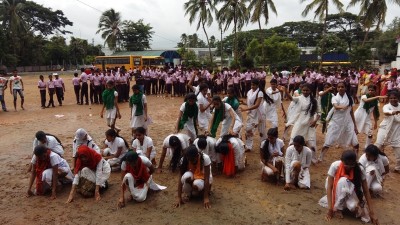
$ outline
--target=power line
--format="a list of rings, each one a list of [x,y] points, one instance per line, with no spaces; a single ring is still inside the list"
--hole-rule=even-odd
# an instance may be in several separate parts
[[[79,0],[75,0],[79,2],[80,2],[80,3],[85,5],[101,13],[102,13],[104,12],[86,3]]]

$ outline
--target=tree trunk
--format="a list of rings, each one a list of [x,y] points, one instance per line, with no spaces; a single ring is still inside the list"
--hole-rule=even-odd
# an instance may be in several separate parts
[[[366,40],[367,42],[369,32],[371,27],[368,27],[364,37],[364,39],[361,46],[364,47]]]
[[[234,10],[234,32],[235,36],[234,51],[234,58],[236,66],[238,65],[238,45],[237,41],[238,43],[237,36],[237,22],[236,11],[236,7]]]
[[[221,30],[220,28],[221,34],[221,42],[220,40],[221,52],[220,51],[221,55],[220,53],[221,57],[221,70],[223,67],[223,36],[222,25],[220,26]]]
[[[260,33],[260,38],[262,54],[262,63],[263,69],[265,72],[265,61],[264,46],[264,38],[263,38],[261,26],[260,20],[259,18],[258,22]]]
[[[206,36],[208,47],[209,51],[210,61],[212,69],[213,69],[213,57],[211,51],[211,49],[209,41],[208,35],[206,31],[204,21],[202,21],[202,24],[203,30]]]
[[[320,56],[320,64],[319,69],[323,68],[322,67],[323,60],[323,56],[325,51],[325,43],[326,45],[325,41],[327,33],[327,22],[328,10],[328,6],[326,6],[324,22],[324,27],[323,31],[322,44]]]

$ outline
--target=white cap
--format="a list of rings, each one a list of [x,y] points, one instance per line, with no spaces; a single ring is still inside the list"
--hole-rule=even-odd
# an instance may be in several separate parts
[[[84,142],[86,135],[87,137],[87,133],[83,128],[80,128],[76,131],[75,135],[75,139],[77,144],[80,144]]]
[[[55,76],[58,76],[58,73],[54,73],[51,75]]]

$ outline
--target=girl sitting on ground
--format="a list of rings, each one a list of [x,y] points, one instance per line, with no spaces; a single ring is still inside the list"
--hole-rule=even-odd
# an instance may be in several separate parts
[[[262,164],[262,182],[270,178],[274,178],[277,184],[278,184],[280,176],[283,170],[284,158],[284,142],[278,138],[278,128],[270,128],[267,133],[267,139],[261,143],[260,156]]]

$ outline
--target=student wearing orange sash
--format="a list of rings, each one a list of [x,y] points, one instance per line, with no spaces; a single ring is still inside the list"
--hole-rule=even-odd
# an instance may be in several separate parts
[[[155,170],[151,162],[147,157],[143,156],[139,156],[136,152],[132,151],[128,151],[122,159],[121,172],[122,183],[121,188],[121,193],[118,204],[118,207],[121,208],[125,206],[125,191],[127,187],[131,195],[130,200],[132,199],[138,202],[142,202],[146,200],[147,195],[149,188],[155,190],[161,190],[166,188],[164,187],[152,184],[152,175]]]
[[[66,160],[62,158],[57,154],[51,151],[50,149],[43,145],[39,145],[34,148],[34,155],[31,162],[31,175],[30,179],[27,193],[27,197],[34,195],[44,195],[47,191],[52,190],[51,199],[55,199],[57,186],[59,181],[63,183],[71,183],[73,178],[71,170]],[[36,190],[32,192],[31,187],[36,179]]]
[[[346,150],[342,154],[341,160],[333,162],[329,168],[326,186],[327,196],[324,196],[319,202],[320,205],[328,208],[328,212],[326,216],[327,221],[331,220],[334,216],[339,218],[343,218],[342,210],[347,209],[356,214],[356,217],[361,217],[362,222],[368,222],[371,220],[374,225],[379,224],[376,216],[375,216],[364,169],[358,163],[356,153],[350,150]],[[368,209],[364,207],[366,201]]]
[[[245,152],[244,143],[238,138],[234,137],[230,135],[227,135],[217,140],[216,152],[220,154],[222,163],[222,173],[228,176],[234,177],[237,172],[243,170],[245,167]]]
[[[212,181],[211,162],[209,156],[203,153],[197,151],[196,146],[192,145],[187,148],[184,156],[182,162],[180,169],[180,174],[178,182],[178,191],[177,202],[174,207],[177,208],[184,203],[182,196],[182,192],[184,192],[187,198],[186,200],[188,201],[192,195],[197,196],[203,194],[203,198],[204,208],[211,208],[209,200],[209,194]]]

